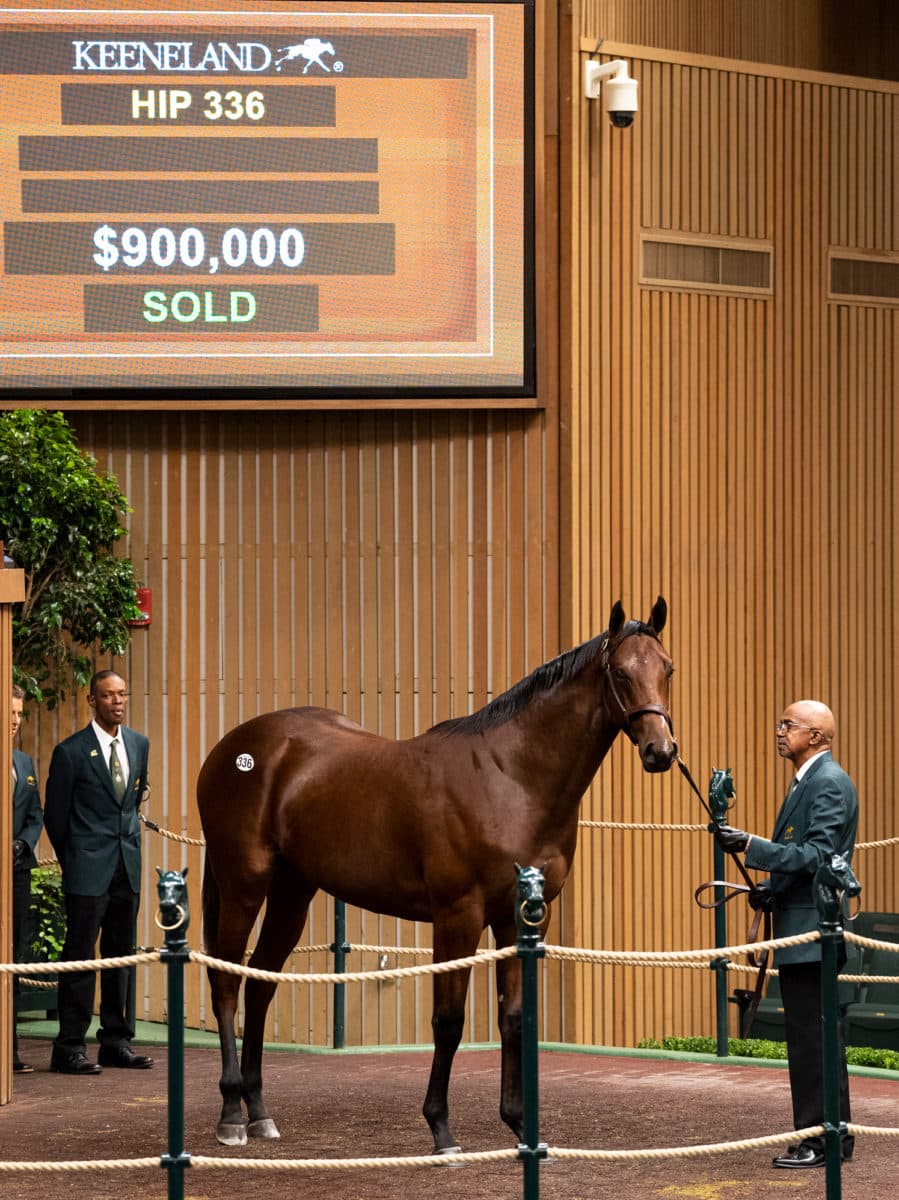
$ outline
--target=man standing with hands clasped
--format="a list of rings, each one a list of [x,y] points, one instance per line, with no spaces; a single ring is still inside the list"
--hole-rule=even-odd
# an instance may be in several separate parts
[[[746,866],[770,872],[769,882],[760,886],[769,891],[775,939],[817,930],[820,919],[813,893],[813,880],[818,867],[836,853],[851,862],[858,821],[857,792],[848,774],[834,761],[830,748],[836,732],[833,712],[821,702],[803,699],[788,706],[775,726],[778,754],[792,762],[796,773],[779,813],[770,840],[724,825],[715,831],[716,840],[727,851],[745,851]],[[783,1004],[794,1122],[796,1130],[824,1124],[821,997],[821,942],[774,950],[774,965],[778,968]],[[772,1160],[775,1168],[813,1168],[824,1164],[824,1137],[807,1138]],[[841,1029],[840,1098],[841,1122],[850,1122],[848,1074]],[[853,1157],[854,1139],[848,1134],[842,1140],[843,1161]]]
[[[132,954],[141,878],[141,837],[137,810],[147,791],[149,739],[122,724],[127,701],[126,682],[114,671],[104,670],[93,676],[87,700],[95,716],[89,725],[56,746],[50,764],[45,797],[45,827],[60,863],[68,926],[61,959],[71,961],[94,959],[98,934],[100,957],[118,957]],[[126,1015],[128,968],[102,970],[98,1064],[90,1063],[85,1052],[85,1038],[92,1016],[95,991],[95,971],[60,973],[58,989],[59,1031],[54,1042],[50,1070],[73,1075],[99,1074],[103,1067],[150,1069],[153,1059],[134,1053],[130,1045],[134,1032]]]

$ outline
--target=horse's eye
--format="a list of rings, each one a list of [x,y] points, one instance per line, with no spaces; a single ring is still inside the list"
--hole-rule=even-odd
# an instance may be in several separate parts
[[[624,685],[628,685],[630,681],[628,674],[624,669],[615,667],[613,671],[615,682]]]

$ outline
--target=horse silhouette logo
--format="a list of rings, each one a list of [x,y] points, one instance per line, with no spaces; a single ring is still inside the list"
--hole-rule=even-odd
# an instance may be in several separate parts
[[[343,68],[343,63],[334,60],[335,50],[333,44],[316,37],[310,37],[299,43],[281,48],[277,52],[280,57],[275,62],[276,70],[281,71],[282,63],[301,58],[306,61],[302,71],[303,76],[307,73],[311,66],[316,65],[328,74],[333,70],[339,73]],[[330,67],[325,60],[324,55],[330,56],[333,61]]]

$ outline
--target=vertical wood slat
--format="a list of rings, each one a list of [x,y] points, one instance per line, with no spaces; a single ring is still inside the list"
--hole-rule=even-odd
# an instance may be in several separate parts
[[[543,510],[547,471],[546,424],[543,414],[457,414],[142,414],[74,417],[81,445],[131,488],[128,548],[141,580],[153,589],[153,625],[134,633],[131,652],[118,666],[130,681],[130,721],[150,736],[152,790],[147,814],[169,830],[200,838],[193,786],[203,757],[228,728],[275,705],[331,704],[385,735],[404,737],[492,698],[557,650],[548,627],[549,557],[557,552]],[[347,1042],[430,1042],[430,985],[427,981],[348,988]],[[200,945],[202,852],[146,833],[139,940],[154,943],[155,867],[188,864],[193,944]],[[330,1041],[332,1000],[326,988],[279,989],[265,1036],[321,1045]],[[348,935],[353,942],[431,946],[432,930],[349,910]],[[45,773],[55,741],[87,722],[87,706],[80,695],[54,713],[37,713],[28,736]],[[471,990],[466,1039],[483,1041],[495,1036],[494,976],[482,972]],[[147,968],[140,979],[138,1017],[163,1020],[165,1004],[162,975]],[[333,901],[317,896],[302,945],[333,940]],[[204,979],[198,971],[189,984],[188,1024],[214,1027]],[[328,970],[331,956],[299,951],[288,960],[287,970]],[[351,966],[377,967],[376,955],[351,957]],[[550,996],[551,1020],[558,1019],[558,1003]]]
[[[599,594],[644,606],[658,589],[672,602],[668,641],[677,662],[676,711],[683,753],[700,778],[717,766],[732,766],[739,791],[735,823],[767,833],[787,778],[773,748],[772,723],[781,706],[799,695],[820,695],[834,706],[839,724],[838,755],[854,775],[863,798],[861,838],[875,838],[885,818],[877,798],[887,734],[878,715],[897,691],[864,649],[864,617],[873,611],[889,645],[896,637],[894,605],[881,601],[895,576],[888,504],[887,464],[896,447],[892,426],[897,336],[895,308],[858,308],[839,321],[827,303],[827,244],[893,248],[882,236],[898,207],[891,156],[868,129],[891,128],[899,96],[879,88],[764,76],[763,68],[675,62],[668,56],[656,61],[632,59],[632,72],[646,84],[638,129],[620,137],[597,106],[581,98],[574,130],[583,151],[570,204],[584,269],[573,311],[572,375],[584,381],[572,398],[572,463],[589,462],[572,494],[573,561],[587,578],[573,596],[589,597],[587,579],[600,579]],[[710,945],[712,922],[690,904],[691,888],[712,869],[708,838],[676,834],[648,843],[646,834],[584,833],[569,894],[577,944],[629,950]],[[632,1046],[640,1036],[710,1032],[712,990],[699,974],[615,968],[577,983],[582,1004],[575,1039]],[[641,226],[683,233],[756,238],[773,244],[774,288],[770,299],[646,288],[638,298],[632,279]],[[593,819],[701,821],[676,779],[647,779],[626,747],[615,746],[587,801]],[[896,883],[880,866],[866,890],[866,907],[896,907]],[[591,632],[604,613],[573,607],[575,641]],[[730,913],[730,938],[744,940],[742,914]],[[584,511],[597,513],[598,532],[588,531]],[[579,49],[596,44],[588,29]]]

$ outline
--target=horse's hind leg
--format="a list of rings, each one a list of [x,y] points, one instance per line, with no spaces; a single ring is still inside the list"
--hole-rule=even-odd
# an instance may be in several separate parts
[[[223,1145],[243,1145],[246,1141],[246,1130],[241,1102],[242,1090],[235,1035],[235,1021],[242,976],[210,967],[208,972],[213,1010],[218,1026],[222,1064],[222,1072],[219,1085],[223,1102],[221,1114],[216,1131],[217,1140]],[[234,963],[241,963],[252,925],[261,906],[268,880],[268,875],[258,876],[254,880],[241,879],[236,896],[222,894],[208,861],[204,877],[204,914],[206,947],[211,956]]]
[[[298,941],[304,926],[309,904],[316,890],[291,870],[283,860],[279,860],[268,892],[265,915],[257,944],[249,962],[249,966],[265,970],[280,970]],[[245,992],[245,1019],[241,1062],[242,1094],[247,1107],[248,1119],[247,1133],[251,1137],[276,1138],[280,1136],[277,1126],[267,1113],[262,1094],[262,1056],[266,1015],[276,989],[276,983],[247,978]]]

